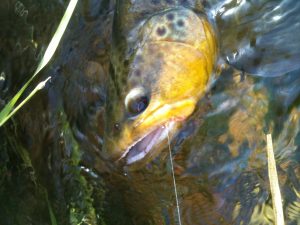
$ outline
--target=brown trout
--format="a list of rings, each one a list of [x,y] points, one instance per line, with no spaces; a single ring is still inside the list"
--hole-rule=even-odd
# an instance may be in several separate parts
[[[243,36],[239,33],[229,39],[228,35],[220,38],[220,35],[226,34],[225,28],[233,25],[236,18],[243,17],[244,8],[239,9],[235,4],[236,16],[228,16],[232,5],[222,2],[223,6],[211,0],[211,8],[209,12],[202,1],[164,1],[154,0],[148,1],[134,0],[116,1],[112,36],[111,59],[111,66],[107,92],[106,109],[105,152],[109,158],[116,162],[121,162],[127,165],[137,165],[146,163],[156,157],[167,144],[167,140],[173,138],[178,132],[186,120],[194,111],[199,100],[205,93],[216,70],[216,66],[219,55],[223,55],[227,62],[244,71],[260,75],[272,76],[276,74],[274,67],[270,66],[270,57],[265,61],[257,61],[258,54],[253,51],[243,51],[249,47],[247,43],[247,32]],[[254,50],[257,45],[258,53],[261,49],[260,42],[253,39],[249,30],[249,39]],[[255,23],[249,21],[245,27],[254,29]],[[295,60],[299,55],[297,50],[291,58]],[[234,51],[238,46],[242,50],[238,53]],[[284,71],[289,71],[292,67],[286,67]],[[265,34],[262,30],[262,41]],[[262,7],[266,7],[263,0]]]

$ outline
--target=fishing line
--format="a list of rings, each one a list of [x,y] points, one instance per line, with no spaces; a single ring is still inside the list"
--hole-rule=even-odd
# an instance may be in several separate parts
[[[182,225],[181,220],[179,204],[177,191],[176,184],[174,169],[172,156],[170,144],[169,131],[168,127],[166,127],[167,131],[168,143],[169,149],[169,153],[171,165],[173,181],[174,190],[175,194],[176,202],[178,217],[179,225]]]

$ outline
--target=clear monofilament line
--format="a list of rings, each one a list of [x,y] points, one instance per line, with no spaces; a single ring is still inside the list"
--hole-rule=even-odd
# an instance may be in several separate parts
[[[167,130],[168,143],[169,149],[169,154],[170,158],[171,166],[173,181],[174,190],[175,194],[176,202],[178,217],[179,225],[182,225],[181,220],[179,204],[177,191],[176,184],[174,169],[172,156],[170,144],[169,132],[168,127],[166,128]]]

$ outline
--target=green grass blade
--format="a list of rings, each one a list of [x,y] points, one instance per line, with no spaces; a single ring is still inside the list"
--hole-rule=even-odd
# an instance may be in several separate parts
[[[46,84],[46,82],[52,77],[48,77],[45,81],[39,83],[29,95],[20,103],[10,112],[9,113],[2,121],[1,119],[0,126],[1,126],[11,117],[26,103],[29,99],[35,95],[35,93],[42,89],[43,89]]]
[[[32,76],[17,93],[6,105],[2,110],[0,113],[0,127],[19,109],[34,95],[32,93],[14,109],[13,109],[16,103],[25,90],[36,76],[48,63],[51,59],[54,54],[63,35],[72,15],[77,4],[78,0],[70,0],[69,4],[61,21],[56,31],[45,52],[40,62],[39,63],[37,68]],[[39,90],[38,85],[34,90],[34,94]]]
[[[55,215],[52,208],[48,197],[48,193],[46,189],[44,189],[45,196],[48,208],[50,220],[51,221],[51,225],[58,225],[57,222]]]
[[[53,37],[46,50],[42,59],[35,72],[33,76],[34,76],[41,71],[44,67],[50,60],[55,52],[60,41],[62,37],[69,22],[75,8],[78,0],[70,0],[70,2],[60,23]]]

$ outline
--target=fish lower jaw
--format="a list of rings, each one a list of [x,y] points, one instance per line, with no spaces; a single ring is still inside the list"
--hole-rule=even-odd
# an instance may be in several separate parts
[[[168,138],[169,132],[170,134],[173,129],[177,121],[171,120],[164,124],[157,127],[144,135],[126,149],[126,150],[120,158],[119,160],[125,158],[126,160],[126,164],[129,165],[139,161],[143,159],[150,154],[154,147],[159,144],[163,141]]]

